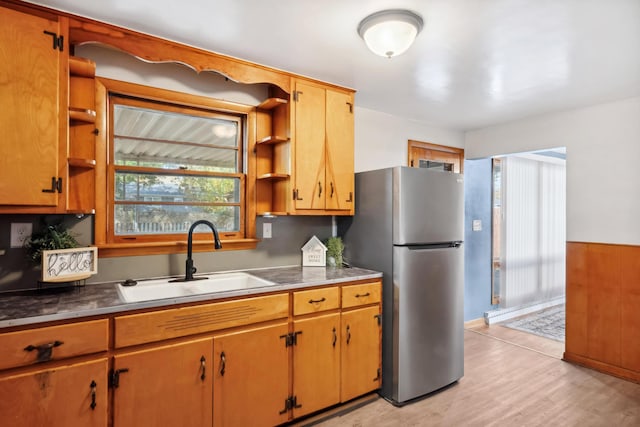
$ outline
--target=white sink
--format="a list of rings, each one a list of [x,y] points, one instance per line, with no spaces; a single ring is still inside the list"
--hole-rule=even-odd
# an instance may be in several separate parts
[[[154,280],[140,281],[135,286],[125,286],[119,283],[117,287],[120,297],[126,302],[138,302],[152,300],[189,296],[202,294],[243,290],[273,286],[277,283],[262,279],[244,272],[237,272],[235,273],[221,273],[208,275],[206,279],[183,282],[172,282],[173,279],[158,279]]]

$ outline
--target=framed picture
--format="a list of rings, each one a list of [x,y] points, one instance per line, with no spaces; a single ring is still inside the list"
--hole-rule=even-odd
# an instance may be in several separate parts
[[[97,273],[97,247],[85,247],[79,248],[53,250],[47,250],[42,252],[42,282],[69,282],[85,279]]]

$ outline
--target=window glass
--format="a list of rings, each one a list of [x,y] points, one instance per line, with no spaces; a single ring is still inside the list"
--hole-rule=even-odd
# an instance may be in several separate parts
[[[213,221],[219,231],[240,233],[243,223],[244,183],[241,166],[242,140],[242,116],[181,106],[174,106],[142,100],[112,96],[113,118],[113,159],[112,192],[113,236],[136,236],[186,233],[193,222],[202,219]]]

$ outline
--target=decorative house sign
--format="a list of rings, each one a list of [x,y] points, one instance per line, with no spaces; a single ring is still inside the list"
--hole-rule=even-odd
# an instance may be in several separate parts
[[[52,250],[46,250],[42,252],[42,282],[71,282],[85,279],[97,273],[97,247],[85,247],[79,248]]]
[[[326,256],[327,248],[315,235],[301,248],[303,259],[302,266],[320,266],[324,267],[326,264]]]

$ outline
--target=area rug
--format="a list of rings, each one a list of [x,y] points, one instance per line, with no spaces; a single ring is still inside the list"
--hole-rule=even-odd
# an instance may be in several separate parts
[[[504,323],[502,325],[510,328],[530,333],[552,339],[561,342],[565,342],[565,304],[561,304],[543,310],[526,315]]]

